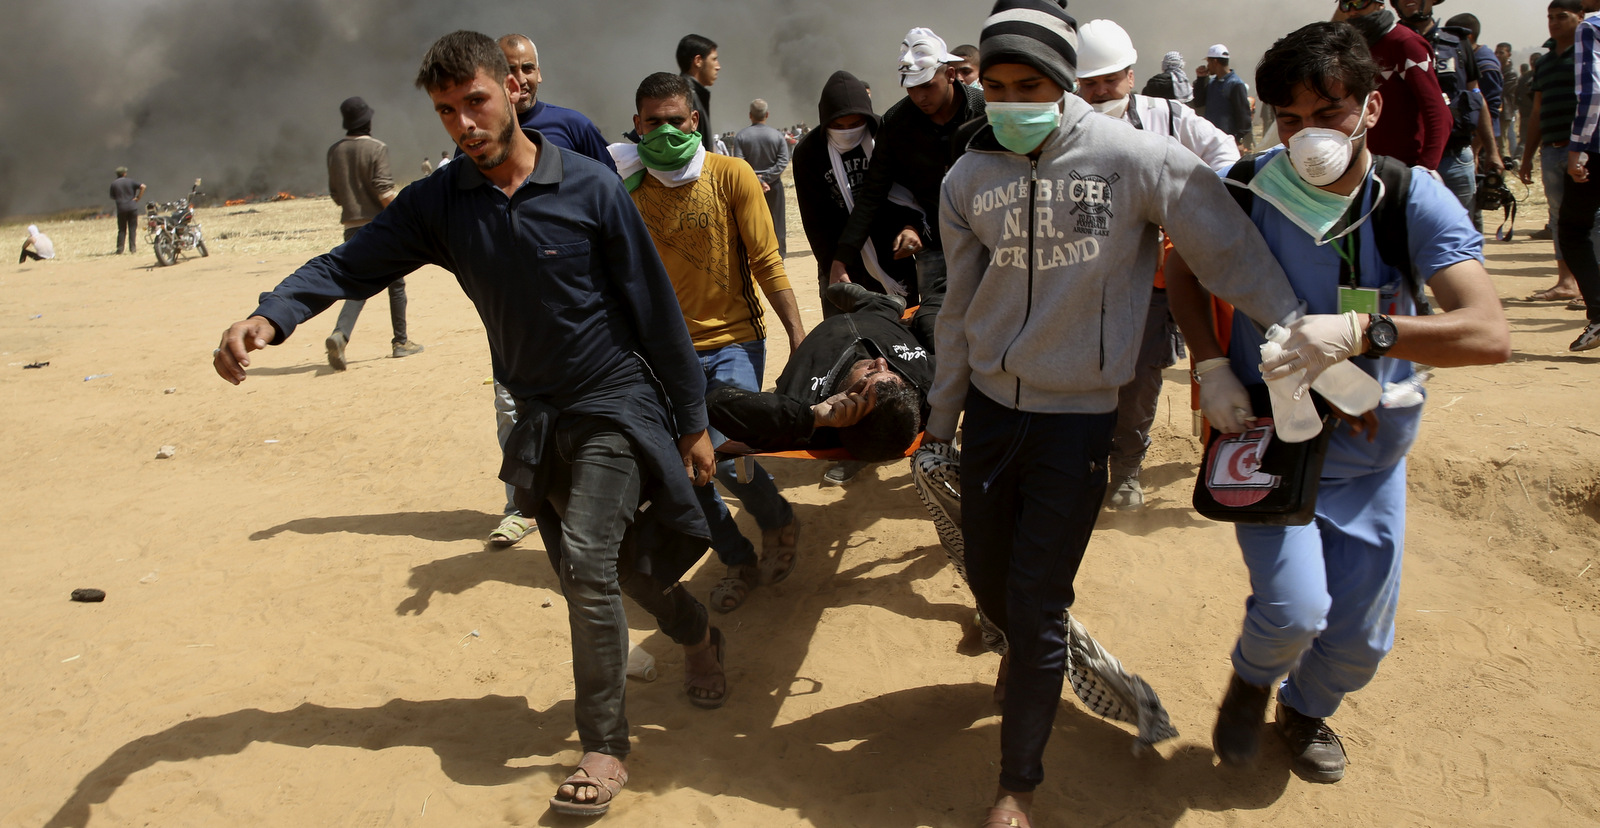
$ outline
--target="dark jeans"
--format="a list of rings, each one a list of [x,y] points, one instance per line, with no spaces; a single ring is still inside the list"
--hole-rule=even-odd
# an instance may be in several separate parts
[[[548,499],[537,515],[542,535],[560,537],[559,546],[549,545],[549,556],[567,602],[572,643],[576,723],[583,750],[625,757],[629,754],[629,730],[624,711],[628,628],[621,597],[625,593],[655,617],[662,631],[679,644],[696,644],[706,635],[706,610],[679,583],[668,587],[633,569],[628,532],[640,504],[641,476],[633,445],[608,421],[601,418],[582,418],[556,432]]]
[[[1116,412],[1100,414],[1043,414],[1009,410],[974,388],[967,394],[962,457],[962,524],[968,580],[979,607],[1007,636],[1010,660],[1001,732],[1001,786],[1013,792],[1032,792],[1043,780],[1042,756],[1061,700],[1067,648],[1064,611],[1074,602],[1073,582],[1094,527],[1107,486],[1107,461]]]
[[[1600,261],[1597,261],[1596,246],[1591,235],[1595,227],[1597,211],[1600,207],[1600,161],[1592,158],[1589,163],[1590,176],[1588,181],[1581,183],[1574,181],[1563,171],[1564,190],[1557,220],[1557,244],[1562,256],[1578,283],[1581,294],[1587,306],[1586,314],[1590,323],[1600,322]]]
[[[769,191],[764,193],[765,200],[771,214],[780,254],[782,258],[787,258],[786,229],[786,201],[783,182],[774,182]]]
[[[1110,458],[1111,473],[1115,479],[1138,477],[1150,442],[1149,433],[1157,411],[1162,383],[1162,371],[1176,362],[1175,326],[1170,314],[1168,296],[1164,290],[1157,289],[1152,294],[1147,313],[1142,341],[1134,376],[1119,392],[1117,418]]]
[[[117,254],[123,253],[125,240],[128,253],[135,253],[135,241],[137,236],[139,213],[135,211],[123,212],[119,211],[116,218],[117,222]]]
[[[717,462],[715,477],[730,494],[736,497],[764,531],[782,528],[793,520],[792,506],[778,492],[771,476],[757,463],[752,463],[753,473],[749,482],[739,482],[733,458]],[[764,381],[765,338],[696,353],[706,376],[708,393],[724,385],[758,393]],[[758,558],[753,544],[742,533],[714,484],[695,489],[711,533],[711,546],[722,563],[729,566],[755,564]],[[726,437],[712,429],[709,435],[714,446],[721,444]]]
[[[405,282],[403,278],[390,284],[387,289],[389,298],[391,321],[393,333],[392,344],[401,344],[407,342],[406,317],[407,300],[405,290]],[[335,332],[342,333],[347,344],[351,339],[354,325],[367,300],[347,300],[343,305],[336,321]],[[344,229],[344,241],[349,241],[361,227]]]
[[[28,248],[25,244],[22,248],[19,257],[19,264],[21,264],[30,258],[36,262],[44,259],[36,252]]]

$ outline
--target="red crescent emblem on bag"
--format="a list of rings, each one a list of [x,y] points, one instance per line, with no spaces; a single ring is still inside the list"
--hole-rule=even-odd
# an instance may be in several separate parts
[[[1224,436],[1213,443],[1207,454],[1205,465],[1207,490],[1218,504],[1229,507],[1242,507],[1257,504],[1281,484],[1281,477],[1260,473],[1261,461],[1271,440],[1273,430],[1270,418],[1262,417],[1256,426],[1239,435]]]

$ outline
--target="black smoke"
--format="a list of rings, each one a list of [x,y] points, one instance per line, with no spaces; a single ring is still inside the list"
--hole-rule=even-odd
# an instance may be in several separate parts
[[[420,175],[420,161],[454,147],[412,81],[421,55],[435,38],[457,28],[528,34],[538,46],[544,79],[540,99],[582,110],[614,141],[630,126],[634,86],[649,72],[672,69],[672,51],[680,35],[694,31],[718,40],[724,71],[713,91],[713,127],[721,132],[744,127],[747,103],[757,96],[770,101],[774,126],[815,121],[820,86],[835,69],[847,68],[872,84],[880,112],[902,96],[894,72],[899,40],[912,25],[933,28],[953,45],[976,42],[988,1],[920,5],[886,0],[667,0],[654,3],[612,0],[488,0],[451,4],[406,0],[58,0],[0,0],[9,36],[0,54],[0,216],[109,204],[106,192],[116,166],[126,165],[158,201],[178,197],[197,176],[216,198],[326,191],[325,151],[341,135],[338,103],[359,94],[375,108],[373,135],[389,144],[393,171],[400,182]],[[1070,5],[1079,21],[1111,16],[1128,28],[1140,52],[1140,79],[1157,70],[1162,52],[1178,48],[1197,67],[1211,42],[1228,42],[1245,79],[1270,40],[1296,26],[1331,14],[1333,3],[1288,4],[1263,0],[1116,3],[1100,0]],[[1542,19],[1488,6],[1478,9],[1487,41],[1532,44],[1543,39]]]

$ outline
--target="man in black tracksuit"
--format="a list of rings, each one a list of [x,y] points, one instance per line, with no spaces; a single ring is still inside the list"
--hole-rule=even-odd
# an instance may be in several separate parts
[[[706,396],[708,415],[713,426],[728,438],[758,451],[845,448],[863,462],[900,458],[918,435],[926,415],[926,396],[934,376],[934,358],[900,319],[903,307],[896,299],[849,284],[830,287],[826,297],[845,311],[828,318],[810,331],[777,380],[775,392],[751,392],[723,385]]]
[[[880,150],[873,155],[862,190],[845,228],[839,238],[830,273],[834,281],[853,265],[860,265],[861,250],[896,184],[906,187],[927,218],[926,233],[916,233],[913,239],[898,239],[893,252],[900,252],[908,243],[915,258],[921,304],[912,327],[925,328],[931,341],[932,324],[943,299],[945,276],[944,258],[938,225],[941,183],[945,174],[964,151],[966,142],[956,140],[957,131],[967,122],[985,117],[984,93],[957,81],[942,40],[926,29],[912,29],[903,45],[900,75],[908,95],[888,109],[876,137]]]
[[[797,201],[802,222],[818,265],[819,293],[826,293],[839,239],[849,221],[853,206],[861,198],[881,121],[874,112],[865,84],[847,71],[834,72],[824,86],[818,107],[820,128],[810,131],[793,151],[792,165]],[[929,223],[918,210],[891,198],[878,212],[869,233],[877,269],[871,268],[866,250],[847,266],[848,280],[878,294],[890,289],[876,274],[880,273],[906,292],[902,295],[908,305],[918,304],[915,268],[909,256],[896,258],[893,252],[896,236],[908,227],[922,234]],[[822,304],[825,319],[841,311],[825,299]],[[839,179],[841,170],[847,191],[841,189]],[[931,348],[931,340],[922,344]]]

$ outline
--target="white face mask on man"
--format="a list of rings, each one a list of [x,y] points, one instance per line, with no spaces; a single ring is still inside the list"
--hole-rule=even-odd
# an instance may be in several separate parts
[[[1355,135],[1348,135],[1338,130],[1316,127],[1307,127],[1296,132],[1288,141],[1288,155],[1297,173],[1308,183],[1318,187],[1330,185],[1343,176],[1348,169],[1354,154],[1354,140],[1366,135],[1365,124]],[[1364,120],[1371,97],[1370,92],[1361,107],[1361,116]]]
[[[1117,119],[1123,118],[1130,104],[1131,96],[1125,96],[1119,99],[1090,104],[1095,111]]]
[[[851,151],[861,143],[867,133],[867,125],[863,124],[857,127],[848,129],[841,129],[827,128],[828,143],[838,152],[843,153]]]

